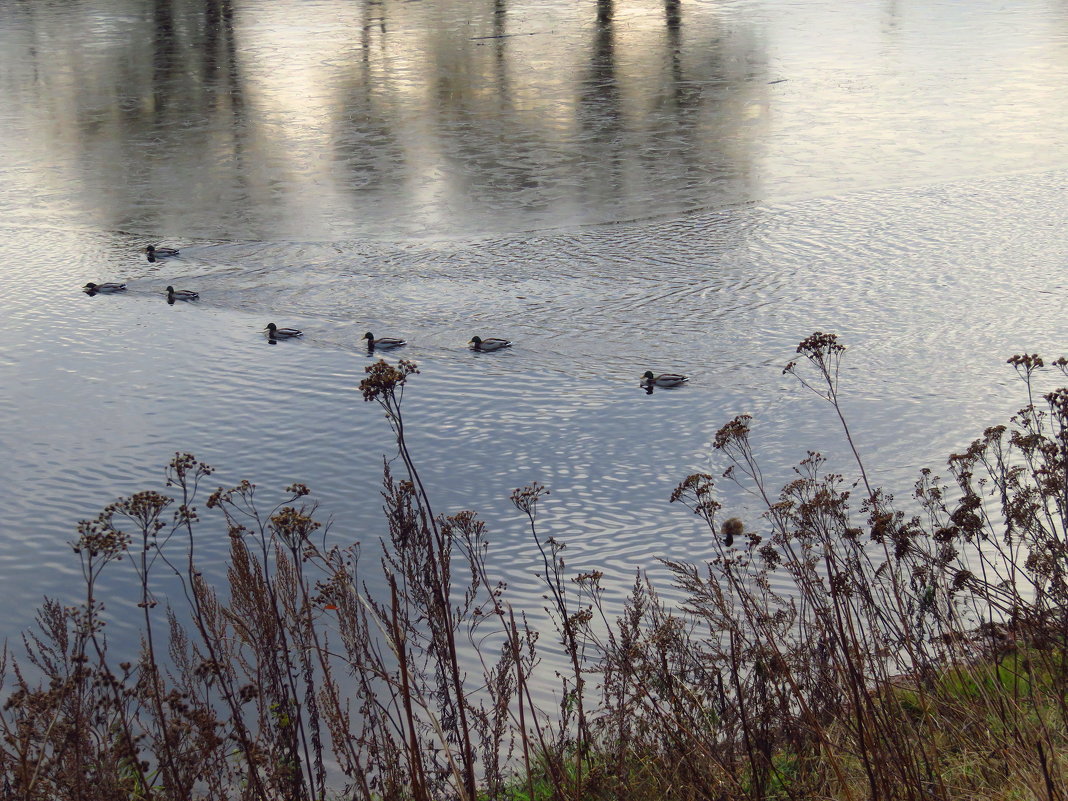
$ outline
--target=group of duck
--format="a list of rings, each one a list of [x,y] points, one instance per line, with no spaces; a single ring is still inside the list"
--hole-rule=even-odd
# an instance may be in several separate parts
[[[84,285],[83,290],[90,295],[115,293],[126,291],[127,283],[109,282],[98,284],[90,282]],[[191,290],[175,290],[173,286],[166,286],[167,301],[172,304],[176,301],[194,301],[199,299],[199,293]],[[176,256],[180,253],[178,249],[164,247],[158,248],[149,244],[144,250],[150,261],[156,261],[157,257],[165,257]]]
[[[677,387],[689,381],[686,375],[671,373],[655,374],[651,371],[646,371],[639,382],[650,391],[654,387]],[[492,352],[511,347],[512,341],[494,337],[483,339],[476,335],[467,343],[473,351]],[[367,332],[361,339],[366,340],[369,352],[403,347],[407,344],[406,340],[392,337],[375,338],[371,332]],[[281,339],[291,339],[303,336],[303,331],[295,328],[279,327],[273,321],[263,330],[272,345]],[[90,295],[124,292],[127,288],[127,283],[109,282],[98,284],[91,282],[84,285],[83,290]],[[198,292],[185,289],[176,290],[170,284],[166,289],[168,303],[179,301],[196,301],[200,297]],[[149,245],[143,251],[150,261],[179,255],[179,249]]]

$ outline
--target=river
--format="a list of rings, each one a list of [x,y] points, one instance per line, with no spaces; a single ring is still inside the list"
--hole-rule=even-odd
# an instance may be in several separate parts
[[[76,601],[81,572],[69,546],[76,524],[119,495],[161,486],[162,469],[175,451],[189,451],[216,467],[218,484],[254,480],[267,500],[296,480],[313,487],[335,542],[374,542],[382,534],[381,469],[394,447],[382,413],[356,390],[370,357],[360,339],[366,331],[408,339],[403,355],[420,365],[404,401],[411,448],[439,512],[473,508],[490,524],[491,567],[509,583],[512,602],[544,621],[539,555],[508,494],[533,480],[550,487],[538,520],[543,534],[566,542],[569,570],[604,570],[607,602],[620,601],[640,568],[657,572],[656,557],[703,560],[718,553],[707,532],[668,496],[686,474],[724,468],[709,446],[716,429],[739,412],[754,415],[754,439],[770,486],[781,486],[809,449],[827,452],[836,471],[856,474],[831,411],[780,370],[811,331],[835,331],[849,347],[842,376],[843,405],[871,474],[907,507],[914,477],[1023,405],[1026,396],[1004,359],[1016,352],[1064,353],[1068,206],[1068,6],[1052,0],[988,2],[730,0],[601,4],[556,0],[361,2],[342,0],[110,0],[76,2],[0,2],[0,426],[5,485],[0,497],[0,575],[6,596],[0,631],[15,638],[45,594]],[[759,531],[761,510],[743,490],[724,484],[723,503]],[[688,386],[646,394],[638,385],[644,371],[687,373]],[[511,338],[511,350],[480,355],[465,346],[473,334]],[[207,574],[221,580],[226,537],[204,543]],[[303,339],[270,345],[261,331],[270,322],[304,329]],[[86,281],[127,281],[123,295],[84,295]],[[199,302],[167,304],[165,286],[198,290]],[[146,244],[181,247],[179,257],[148,262]],[[115,609],[114,631],[136,621]]]

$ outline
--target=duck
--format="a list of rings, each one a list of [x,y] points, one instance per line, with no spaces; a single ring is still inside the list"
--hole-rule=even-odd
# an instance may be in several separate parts
[[[109,293],[125,291],[127,288],[127,283],[107,282],[100,284],[90,282],[84,285],[83,289],[87,294],[105,293]]]
[[[384,349],[401,347],[407,344],[405,340],[391,337],[384,337],[376,339],[369,330],[361,339],[367,340],[368,349],[371,350],[378,348]]]
[[[292,328],[279,328],[273,323],[269,323],[265,330],[269,339],[280,339],[293,338],[303,336],[303,331]]]
[[[166,247],[157,247],[153,245],[149,245],[144,248],[144,252],[151,258],[168,257],[179,255],[179,249]]]
[[[473,336],[469,343],[472,350],[487,352],[498,350],[512,346],[512,342],[508,340],[500,338],[488,338],[484,340],[477,336]]]
[[[189,290],[176,290],[171,286],[167,286],[166,290],[167,294],[168,300],[172,302],[175,300],[192,301],[199,299],[199,293]]]
[[[679,374],[668,373],[656,375],[651,371],[647,371],[643,374],[641,383],[646,386],[673,387],[680,386],[689,380],[687,376]]]

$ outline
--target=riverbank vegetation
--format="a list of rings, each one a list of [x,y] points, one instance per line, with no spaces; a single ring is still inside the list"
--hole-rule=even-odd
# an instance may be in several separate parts
[[[4,798],[49,801],[235,799],[434,799],[643,799],[731,801],[738,799],[1068,799],[1068,388],[1037,396],[1037,376],[1068,365],[1022,354],[1009,360],[1027,391],[1027,407],[949,459],[945,479],[925,470],[906,505],[871,484],[861,456],[840,474],[813,452],[778,492],[765,485],[746,415],[723,425],[712,444],[729,466],[724,475],[694,474],[682,480],[670,501],[689,507],[718,544],[719,556],[706,564],[665,561],[686,603],[668,605],[640,573],[622,611],[601,604],[600,573],[568,574],[563,543],[540,534],[537,515],[547,490],[532,484],[511,496],[539,556],[553,633],[536,632],[487,566],[488,533],[474,512],[438,516],[407,447],[402,401],[415,365],[375,363],[360,386],[366,400],[380,405],[397,436],[399,458],[385,465],[383,495],[388,535],[374,556],[326,537],[307,487],[292,484],[281,502],[266,504],[252,483],[208,491],[212,469],[188,454],[177,454],[166,473],[169,494],[147,491],[117,501],[80,526],[74,548],[86,579],[84,600],[71,608],[46,601],[36,630],[4,652],[0,758]],[[787,371],[824,399],[853,447],[837,384],[844,348],[833,335],[817,333],[802,342]],[[106,635],[121,607],[104,608],[113,573],[133,579],[141,646],[135,658],[117,662]],[[230,538],[226,587],[210,586],[200,572],[201,533],[222,521]],[[757,498],[764,516],[745,527],[717,501],[717,482],[737,481]],[[556,678],[558,707],[538,706],[533,687]]]

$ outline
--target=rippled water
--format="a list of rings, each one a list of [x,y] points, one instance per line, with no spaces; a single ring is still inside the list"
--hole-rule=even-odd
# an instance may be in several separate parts
[[[708,447],[716,428],[738,412],[752,413],[768,480],[778,487],[809,448],[823,450],[851,469],[830,412],[780,373],[798,341],[816,329],[837,331],[851,348],[843,378],[846,411],[875,478],[906,499],[913,477],[1025,402],[1004,358],[1021,350],[1061,354],[1065,345],[1068,17],[1061,3],[775,2],[682,3],[675,20],[661,3],[616,3],[612,20],[598,24],[596,5],[547,0],[526,3],[161,2],[0,3],[0,438],[7,480],[0,498],[0,570],[6,597],[3,632],[24,628],[43,594],[72,598],[79,568],[67,545],[76,524],[118,495],[158,485],[163,465],[180,449],[217,466],[219,484],[250,478],[269,491],[299,480],[312,485],[339,541],[372,541],[384,532],[379,491],[383,456],[394,450],[383,416],[355,390],[370,359],[359,340],[365,331],[408,338],[404,355],[420,364],[405,402],[413,452],[441,513],[474,507],[491,524],[491,563],[509,579],[514,599],[540,620],[539,556],[507,498],[514,488],[536,480],[552,490],[542,507],[541,530],[567,542],[570,569],[604,569],[612,601],[658,557],[705,559],[715,548],[690,514],[667,503],[673,486],[690,472],[717,467]],[[690,386],[646,394],[637,382],[644,370],[687,372]],[[513,350],[474,354],[463,344],[474,334],[513,338]],[[268,321],[305,329],[304,340],[268,345],[261,332]],[[86,281],[127,280],[125,295],[88,297],[78,290]],[[139,250],[151,242],[182,246],[181,257],[149,264]],[[199,303],[167,305],[161,292],[168,284],[200,290]],[[760,526],[749,497],[725,487],[728,508]],[[222,557],[224,537],[203,551]]]

